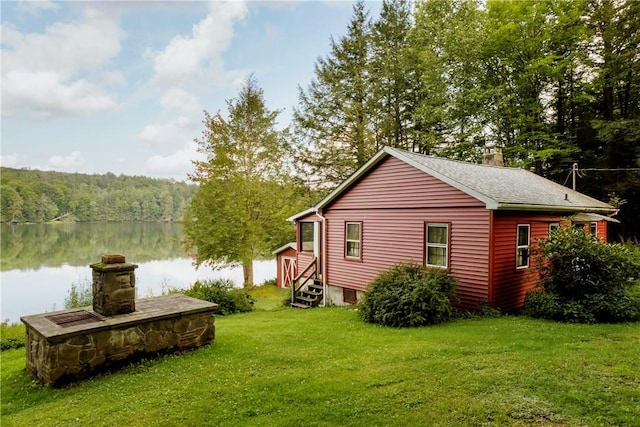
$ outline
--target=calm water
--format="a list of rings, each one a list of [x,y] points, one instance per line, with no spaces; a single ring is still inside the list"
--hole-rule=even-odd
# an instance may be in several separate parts
[[[0,254],[1,320],[18,323],[20,316],[62,309],[72,283],[91,286],[91,271],[89,264],[100,261],[101,255],[111,253],[124,254],[127,261],[138,265],[136,272],[136,286],[138,298],[159,295],[167,288],[187,288],[197,280],[219,278],[232,279],[240,287],[242,283],[242,269],[238,267],[219,270],[203,267],[196,270],[180,243],[182,237],[180,224],[130,223],[101,223],[97,224],[62,224],[0,225]],[[254,281],[259,284],[276,276],[275,260],[254,262]]]

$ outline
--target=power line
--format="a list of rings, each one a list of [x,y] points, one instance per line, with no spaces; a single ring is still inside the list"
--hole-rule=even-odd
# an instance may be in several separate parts
[[[577,171],[640,171],[640,168],[578,168]]]
[[[594,171],[640,171],[640,168],[578,168],[578,164],[574,163],[565,181],[564,186],[566,184],[570,176],[572,176],[573,183],[571,188],[576,191],[576,176],[582,178],[587,175],[581,172]]]

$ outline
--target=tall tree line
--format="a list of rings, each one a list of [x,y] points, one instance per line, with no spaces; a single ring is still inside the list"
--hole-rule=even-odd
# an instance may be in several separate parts
[[[1,176],[0,195],[0,222],[45,222],[60,218],[69,221],[144,221],[167,222],[182,220],[186,207],[194,193],[196,187],[185,183],[139,176],[117,176],[111,173],[99,175],[7,168],[2,167],[0,172]]]
[[[404,0],[384,0],[380,15],[372,20],[363,0],[354,3],[352,19],[344,36],[331,40],[331,52],[315,61],[315,77],[306,88],[299,88],[299,104],[294,113],[296,134],[300,145],[299,160],[308,176],[320,186],[334,187],[384,145],[470,161],[478,161],[486,143],[502,147],[507,165],[527,168],[563,184],[574,162],[581,170],[577,189],[600,199],[620,203],[621,235],[640,237],[640,172],[631,169],[640,167],[640,2],[629,0],[524,1],[428,0],[412,4]]]

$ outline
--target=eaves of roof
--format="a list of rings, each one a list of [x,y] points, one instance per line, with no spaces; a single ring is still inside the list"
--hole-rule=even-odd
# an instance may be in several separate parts
[[[522,169],[486,166],[418,154],[389,147],[385,147],[313,207],[290,217],[289,220],[295,220],[314,212],[319,213],[333,201],[385,158],[392,156],[436,178],[484,203],[487,209],[492,210],[575,212],[584,212],[612,214],[616,211],[614,207]]]

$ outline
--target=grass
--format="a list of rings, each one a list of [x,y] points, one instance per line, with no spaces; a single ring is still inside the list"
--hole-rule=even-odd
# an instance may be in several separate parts
[[[255,287],[248,292],[256,301],[254,305],[256,310],[274,310],[283,307],[283,302],[287,297],[291,295],[291,290],[288,288],[279,288],[273,285],[264,284],[264,285]]]
[[[187,353],[147,361],[61,389],[52,389],[35,384],[24,371],[24,349],[1,352],[1,426],[46,426],[50,425],[135,426],[209,425],[222,426],[396,426],[401,425],[520,426],[539,425],[578,426],[637,425],[640,414],[640,324],[596,325],[561,324],[519,317],[466,319],[431,327],[411,329],[391,329],[363,323],[353,308],[335,307],[300,310],[282,307],[280,295],[259,289],[257,311],[216,318],[216,340],[212,345]],[[259,291],[270,295],[260,300]]]

